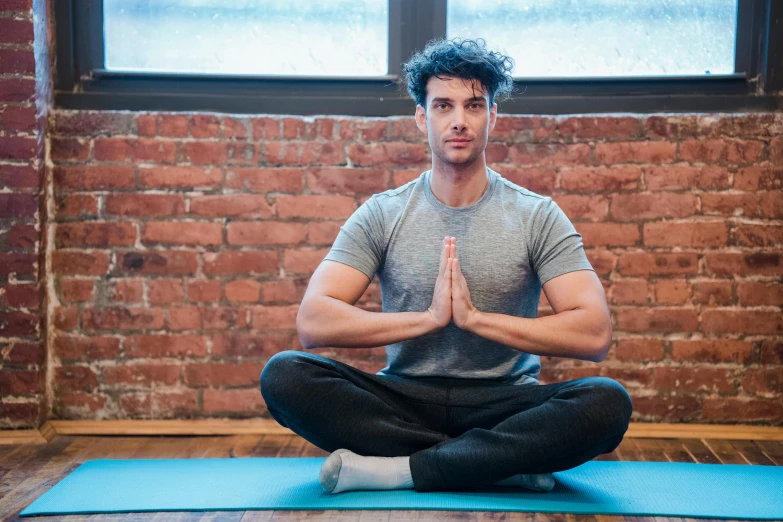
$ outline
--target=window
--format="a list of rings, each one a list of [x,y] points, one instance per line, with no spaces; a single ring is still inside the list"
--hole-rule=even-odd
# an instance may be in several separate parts
[[[501,105],[501,112],[539,114],[602,112],[664,112],[773,110],[780,107],[780,97],[769,93],[783,88],[783,72],[776,66],[783,54],[783,40],[772,28],[783,23],[783,3],[775,0],[569,0],[393,0],[288,0],[60,0],[54,3],[57,44],[56,106],[64,108],[213,111],[240,113],[317,114],[381,116],[412,114],[413,102],[397,84],[401,63],[435,37],[485,38],[489,46],[515,58],[516,95]]]

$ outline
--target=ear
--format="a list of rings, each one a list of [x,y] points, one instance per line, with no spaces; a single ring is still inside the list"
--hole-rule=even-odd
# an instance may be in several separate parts
[[[489,133],[490,131],[491,133],[495,126],[497,117],[497,103],[493,103],[493,104],[490,109],[489,126]]]
[[[417,105],[416,108],[415,117],[416,123],[420,131],[426,134],[428,133],[426,118],[426,114],[425,109],[421,105]]]

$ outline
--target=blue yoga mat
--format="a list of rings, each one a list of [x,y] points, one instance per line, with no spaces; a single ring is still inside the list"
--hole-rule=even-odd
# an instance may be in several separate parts
[[[556,487],[552,492],[540,493],[512,487],[490,486],[468,491],[418,492],[414,490],[354,491],[331,495],[324,492],[317,480],[323,458],[232,458],[228,459],[194,459],[92,460],[84,463],[21,512],[21,516],[165,511],[254,510],[323,510],[330,509],[397,510],[519,511],[530,512],[760,519],[783,519],[783,467],[651,462],[593,461],[567,471],[555,473]]]

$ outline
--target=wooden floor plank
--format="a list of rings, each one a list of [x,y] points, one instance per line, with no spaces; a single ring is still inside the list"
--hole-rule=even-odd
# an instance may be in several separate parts
[[[658,442],[668,460],[672,462],[685,462],[694,463],[695,461],[693,457],[683,445],[682,441],[677,439],[658,439]]]
[[[773,461],[767,457],[761,449],[751,441],[737,440],[733,440],[729,442],[742,456],[750,465],[776,465]]]
[[[682,439],[682,443],[685,448],[692,456],[695,462],[702,463],[718,464],[721,462],[704,443],[701,439]]]
[[[761,441],[757,440],[753,442],[762,450],[764,454],[778,466],[783,466],[783,441]]]
[[[637,449],[643,460],[653,462],[668,462],[669,460],[659,442],[659,439],[631,439]]]
[[[639,461],[643,460],[641,454],[634,443],[633,439],[627,438],[623,440],[615,451],[618,455],[618,459],[622,461]]]
[[[703,442],[723,464],[747,464],[748,462],[744,458],[729,441],[725,440],[707,439],[702,439]]]

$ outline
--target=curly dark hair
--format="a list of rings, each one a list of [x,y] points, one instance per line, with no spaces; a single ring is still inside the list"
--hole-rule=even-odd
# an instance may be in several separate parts
[[[415,53],[403,66],[403,75],[401,82],[415,101],[426,109],[426,86],[431,77],[453,76],[469,80],[477,80],[488,90],[490,106],[494,103],[496,97],[501,100],[508,98],[513,88],[513,79],[510,73],[514,66],[513,59],[498,52],[486,50],[486,41],[480,38],[475,40],[455,38],[451,40],[437,39],[428,42],[423,51]]]

